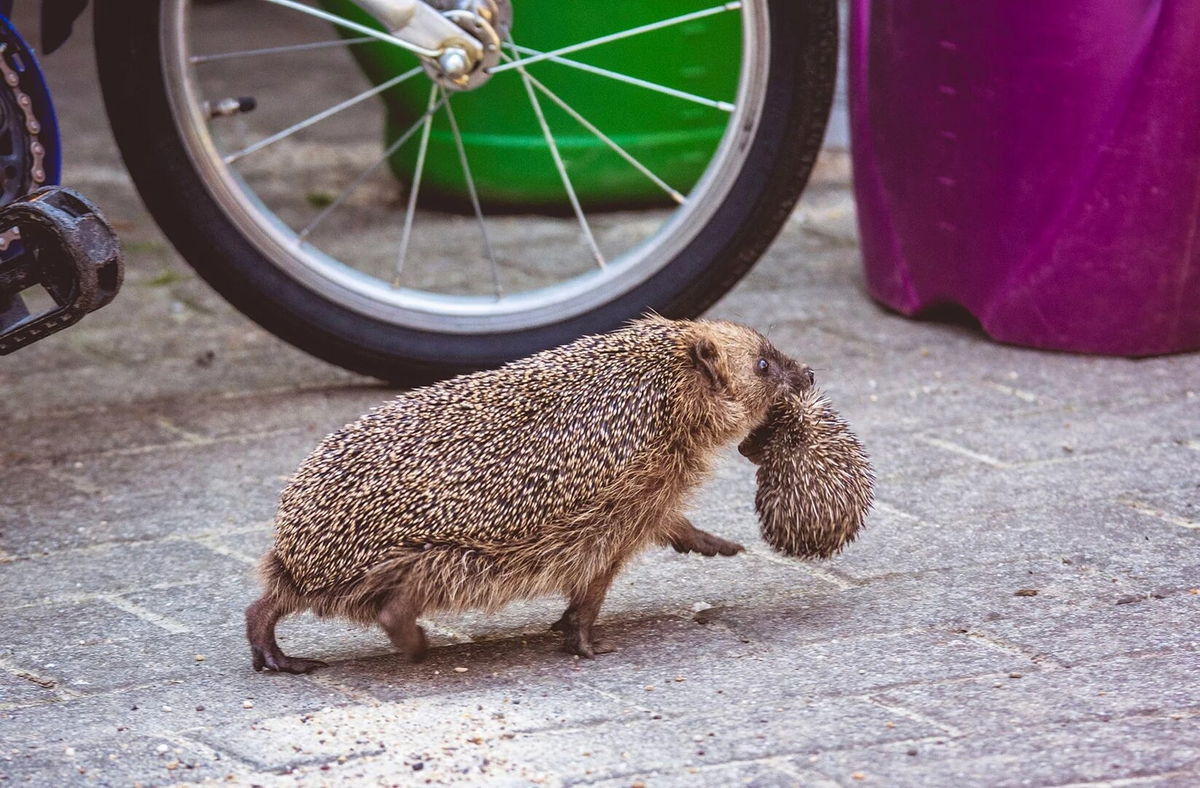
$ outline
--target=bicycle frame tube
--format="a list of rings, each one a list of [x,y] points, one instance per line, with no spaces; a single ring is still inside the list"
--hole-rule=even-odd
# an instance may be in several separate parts
[[[42,54],[50,54],[61,46],[69,37],[74,23],[87,7],[88,0],[43,0],[41,19]],[[14,0],[0,0],[0,12],[9,17]]]

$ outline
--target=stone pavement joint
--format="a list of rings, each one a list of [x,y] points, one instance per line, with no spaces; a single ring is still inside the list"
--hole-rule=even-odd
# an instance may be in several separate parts
[[[135,604],[120,595],[106,595],[97,598],[123,611],[131,614],[172,634],[181,634],[191,632],[190,628],[178,621]]]
[[[982,453],[974,451],[949,441],[921,434],[913,435],[913,437],[930,445],[952,452],[956,453],[995,468],[1003,468],[1012,467],[1007,463]]]
[[[752,546],[747,550],[768,561],[789,567],[794,571],[801,571],[843,590],[854,587],[856,583],[852,580],[841,575],[834,569],[829,569],[813,563],[802,564],[798,568],[795,559],[790,559],[771,550]]]
[[[1192,519],[1177,516],[1140,501],[1127,499],[1118,499],[1120,503],[1140,513],[1180,527],[1192,529],[1200,529],[1200,522]]]
[[[964,634],[973,641],[990,648],[1006,653],[1027,658],[1032,662],[1040,664],[1046,663],[1055,664],[1053,659],[1015,644],[979,631],[969,631]]]
[[[1031,403],[1038,402],[1041,398],[1035,393],[993,381],[985,381],[985,385],[1003,393],[1017,398],[1023,401]]]
[[[873,696],[867,699],[872,703],[895,715],[906,717],[920,723],[945,732],[947,736],[956,737],[964,735],[962,731],[955,727],[940,721],[914,710],[906,708],[899,704],[889,703],[879,697]]]

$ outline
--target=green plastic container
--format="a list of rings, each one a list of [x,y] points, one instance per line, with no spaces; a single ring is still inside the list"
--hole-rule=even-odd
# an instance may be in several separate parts
[[[672,187],[686,194],[703,172],[730,119],[727,112],[544,60],[528,67],[528,72]],[[452,104],[462,135],[474,181],[484,204],[515,209],[565,205],[565,192],[519,74],[515,69],[498,74],[474,91],[452,94]],[[741,15],[727,12],[568,54],[572,59],[716,100],[734,102],[740,67]],[[519,45],[545,51],[709,7],[698,0],[630,1],[578,7],[560,0],[514,0],[513,38]],[[665,193],[540,92],[538,97],[579,199],[587,206],[613,208],[671,202]],[[460,161],[445,111],[435,115],[421,186],[422,198],[461,206],[468,197]],[[390,144],[425,111],[432,82],[422,74],[382,94],[386,107],[385,144]],[[417,57],[383,41],[351,46],[356,62],[375,85],[417,65]],[[417,133],[390,159],[394,176],[408,183],[415,168],[419,139]],[[365,24],[380,27],[350,0],[320,0],[327,10]]]

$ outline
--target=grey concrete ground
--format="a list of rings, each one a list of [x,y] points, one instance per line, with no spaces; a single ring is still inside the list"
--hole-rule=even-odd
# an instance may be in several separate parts
[[[84,40],[49,60],[69,141],[68,181],[98,200],[123,233],[129,253],[128,285],[116,303],[75,329],[2,361],[0,378],[0,781],[25,784],[419,784],[1191,786],[1200,784],[1200,488],[1200,356],[1131,361],[1050,354],[997,346],[965,328],[912,322],[885,313],[864,298],[844,158],[829,156],[778,244],[713,314],[749,322],[809,364],[873,453],[880,478],[878,506],[862,539],[834,561],[811,565],[777,558],[755,535],[752,467],[731,454],[696,501],[693,520],[750,548],[732,560],[648,553],[617,580],[600,622],[618,652],[582,663],[564,655],[545,629],[560,610],[556,600],[430,623],[437,649],[418,667],[401,662],[378,631],[301,618],[281,629],[286,650],[331,661],[331,667],[306,677],[254,674],[241,632],[241,610],[256,595],[250,565],[269,542],[272,511],[284,479],[320,437],[390,394],[285,346],[230,310],[176,257],[145,214],[120,167],[96,95]]]

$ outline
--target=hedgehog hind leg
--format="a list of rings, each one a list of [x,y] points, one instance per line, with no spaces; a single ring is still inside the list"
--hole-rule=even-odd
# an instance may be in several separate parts
[[[388,598],[380,610],[378,621],[391,641],[408,660],[415,663],[423,660],[427,652],[427,640],[424,630],[417,622],[424,606],[423,602],[412,589],[402,588]]]
[[[308,673],[327,664],[319,660],[290,657],[282,652],[276,641],[275,628],[279,620],[292,611],[269,595],[264,595],[246,609],[246,631],[251,647],[254,670],[300,674]]]
[[[615,564],[607,570],[591,580],[584,588],[572,594],[569,606],[560,619],[551,626],[551,631],[560,631],[563,635],[563,647],[566,652],[590,659],[598,654],[610,653],[616,650],[595,640],[593,629],[597,615],[619,566]]]

